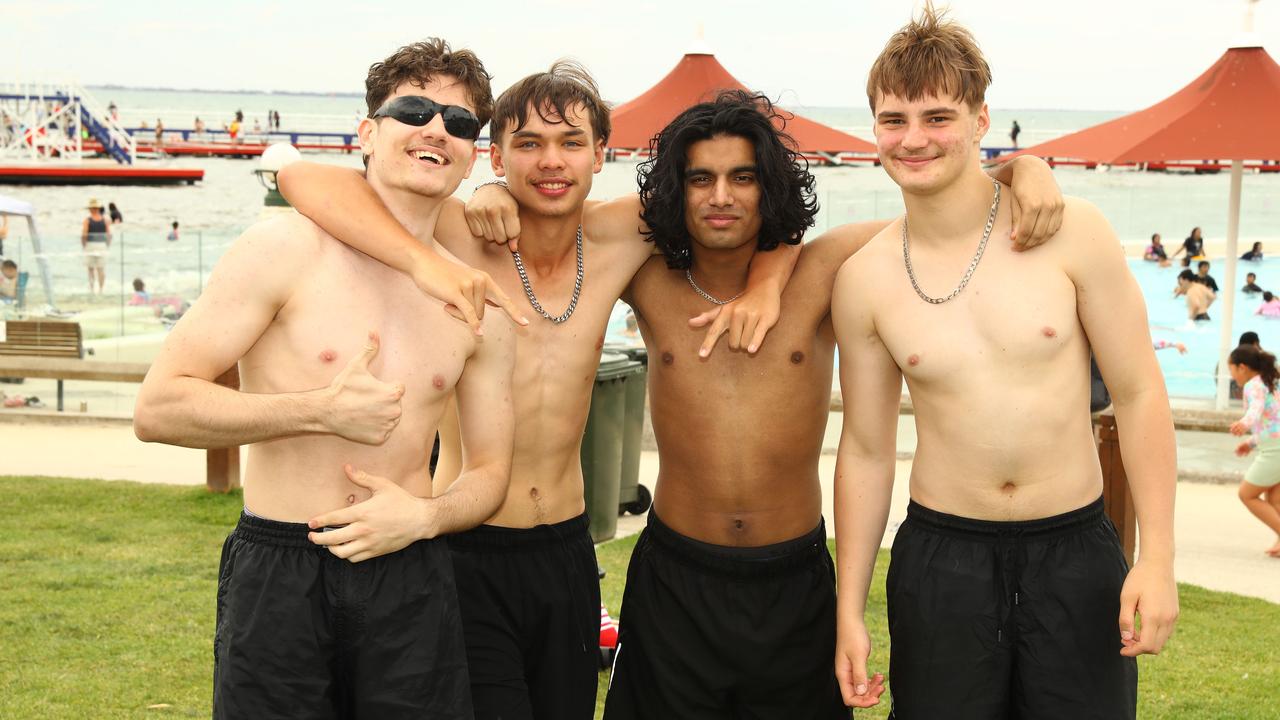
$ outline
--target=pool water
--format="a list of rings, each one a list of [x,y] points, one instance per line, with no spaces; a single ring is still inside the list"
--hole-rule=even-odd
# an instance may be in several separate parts
[[[1226,291],[1222,259],[1213,260],[1210,272],[1221,288],[1219,299],[1208,309],[1212,321],[1192,323],[1188,321],[1185,298],[1173,296],[1177,275],[1182,269],[1178,262],[1165,269],[1153,263],[1130,259],[1130,267],[1142,290],[1147,306],[1152,339],[1185,344],[1188,351],[1184,356],[1172,347],[1156,353],[1171,397],[1212,398],[1215,392],[1214,368],[1217,360],[1222,304]],[[1251,330],[1259,334],[1264,348],[1280,348],[1280,320],[1256,315],[1255,311],[1262,302],[1260,294],[1246,295],[1240,291],[1246,273],[1253,272],[1258,275],[1257,285],[1280,293],[1280,257],[1259,262],[1240,262],[1237,267],[1234,316],[1232,327],[1233,342],[1243,332]],[[623,333],[627,306],[619,301],[612,314],[607,329],[608,342],[628,342]]]

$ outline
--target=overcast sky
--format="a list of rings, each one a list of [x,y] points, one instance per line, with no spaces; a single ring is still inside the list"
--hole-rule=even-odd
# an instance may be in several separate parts
[[[908,19],[918,0],[638,0],[607,2],[593,0],[381,1],[375,2],[220,0],[201,3],[121,0],[0,0],[0,83],[20,78],[48,81],[72,79],[85,84],[193,88],[360,92],[367,66],[408,42],[435,34],[477,51],[494,77],[495,91],[565,55],[579,59],[593,71],[610,101],[627,101],[666,75],[692,43],[700,26],[717,57],[739,80],[792,106],[862,106],[866,73],[887,38]],[[1132,110],[1149,105],[1190,82],[1220,56],[1242,28],[1247,0],[953,0],[952,15],[975,31],[996,77],[987,99],[996,108]],[[1254,30],[1273,56],[1280,57],[1280,0],[1262,0],[1257,7]]]

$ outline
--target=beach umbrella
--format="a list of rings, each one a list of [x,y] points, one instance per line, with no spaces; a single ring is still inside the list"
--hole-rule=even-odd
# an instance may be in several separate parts
[[[614,108],[611,113],[612,131],[607,147],[619,149],[646,149],[655,135],[680,113],[695,104],[714,100],[719,92],[725,90],[749,90],[746,86],[734,77],[716,58],[703,41],[699,40],[669,73],[643,94]],[[876,152],[874,144],[804,117],[790,113],[786,123],[786,131],[795,141],[799,152],[816,154],[834,164],[840,163],[840,153],[850,152],[871,155]]]
[[[1214,160],[1231,162],[1231,167],[1222,330],[1220,340],[1216,408],[1226,408],[1228,387],[1227,357],[1232,347],[1232,319],[1236,281],[1241,183],[1245,161],[1280,160],[1280,65],[1254,40],[1247,21],[1244,40],[1226,51],[1209,69],[1172,96],[1148,108],[1009,155],[1030,154],[1045,158],[1072,159],[1103,164],[1130,164]]]

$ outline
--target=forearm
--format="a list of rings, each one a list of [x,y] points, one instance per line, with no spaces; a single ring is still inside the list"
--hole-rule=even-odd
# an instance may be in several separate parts
[[[194,377],[178,377],[163,381],[162,386],[144,387],[138,398],[134,419],[135,434],[142,440],[194,448],[220,448],[244,445],[290,436],[329,432],[323,421],[325,414],[324,389],[302,392],[271,394],[245,393]]]
[[[837,457],[834,498],[837,554],[837,603],[839,617],[862,619],[877,554],[885,529],[891,502],[894,473],[894,456],[875,459],[860,457],[842,447]]]
[[[1172,564],[1174,548],[1173,527],[1176,483],[1176,445],[1167,396],[1157,388],[1137,393],[1130,397],[1115,397],[1114,405],[1121,449],[1139,528],[1141,559]]]
[[[1020,165],[1037,164],[1044,165],[1046,170],[1051,171],[1045,161],[1034,156],[1022,155],[987,169],[988,176],[1005,185],[1012,187],[1014,183],[1015,168]]]
[[[472,467],[464,467],[458,477],[444,493],[432,499],[432,521],[428,527],[428,538],[467,530],[479,525],[495,514],[505,498],[510,471],[510,462],[493,461]]]
[[[436,254],[412,235],[397,221],[366,181],[354,170],[308,162],[297,162],[285,167],[278,176],[279,189],[293,207],[340,241],[402,272],[410,273],[422,256]]]
[[[767,285],[778,294],[786,287],[800,255],[801,244],[791,245],[782,244],[772,251],[755,253],[750,263],[747,282],[747,290]]]

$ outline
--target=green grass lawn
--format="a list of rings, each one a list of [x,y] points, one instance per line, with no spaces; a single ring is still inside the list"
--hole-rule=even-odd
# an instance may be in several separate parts
[[[240,512],[240,495],[216,496],[195,488],[29,477],[0,477],[0,694],[0,718],[68,718],[209,717],[216,569],[222,542]],[[1276,718],[1280,702],[1280,605],[1185,585],[1181,587],[1182,620],[1164,656],[1142,659],[1139,716],[1144,719]],[[633,537],[601,546],[597,554],[608,574],[601,589],[607,606],[617,616]],[[884,625],[883,571],[887,558],[881,555],[868,612],[876,650],[873,667],[887,668],[887,635]],[[886,704],[857,717],[884,718]]]

